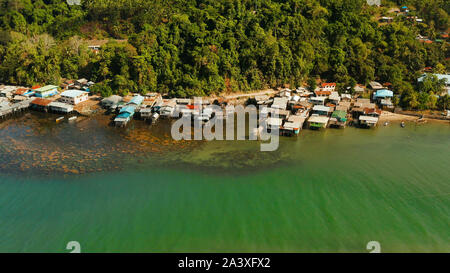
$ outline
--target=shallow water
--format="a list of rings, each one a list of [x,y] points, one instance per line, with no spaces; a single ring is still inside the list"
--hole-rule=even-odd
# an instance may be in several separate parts
[[[344,130],[302,131],[298,138],[282,138],[277,152],[259,152],[259,143],[246,141],[174,142],[168,136],[170,124],[164,121],[154,127],[135,120],[126,130],[108,127],[108,116],[56,124],[52,115],[27,114],[22,117],[0,123],[0,252],[66,252],[65,247],[68,241],[79,241],[83,252],[235,252],[367,252],[366,245],[369,241],[380,241],[382,252],[450,252],[450,128],[448,124],[408,124],[403,130],[397,123],[371,130],[348,128]]]

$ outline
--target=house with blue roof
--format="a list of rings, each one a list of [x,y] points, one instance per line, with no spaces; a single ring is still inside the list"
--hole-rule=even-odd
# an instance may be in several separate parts
[[[377,100],[381,99],[392,98],[393,96],[393,91],[391,91],[387,89],[381,89],[374,92],[374,99]]]
[[[122,108],[119,113],[114,120],[115,125],[118,126],[125,126],[131,119],[135,113],[136,109],[136,106],[129,105]]]
[[[386,89],[380,89],[373,93],[373,98],[382,108],[386,108],[390,109],[394,106],[391,100],[393,96],[394,96],[393,91]]]
[[[140,95],[136,95],[138,96],[134,96],[127,105],[134,105],[139,106],[143,103],[144,99],[144,97]]]

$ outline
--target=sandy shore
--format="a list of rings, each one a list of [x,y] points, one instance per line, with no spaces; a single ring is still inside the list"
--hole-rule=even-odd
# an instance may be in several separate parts
[[[382,115],[381,115],[379,120],[380,122],[393,121],[399,121],[397,122],[404,121],[418,121],[420,118],[416,116],[407,115],[389,112],[387,111],[382,111]],[[436,122],[450,123],[450,121],[430,118],[425,118],[422,120]]]
[[[393,113],[392,112],[384,111],[383,111],[381,116],[380,117],[380,121],[384,122],[387,121],[415,121],[419,119],[419,117],[406,115]]]

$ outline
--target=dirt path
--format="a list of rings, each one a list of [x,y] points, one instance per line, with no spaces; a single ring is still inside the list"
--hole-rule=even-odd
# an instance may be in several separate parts
[[[221,95],[220,97],[230,100],[233,99],[237,99],[251,97],[263,95],[271,95],[276,93],[278,91],[271,89],[266,89],[268,90],[264,90],[252,93],[231,94],[226,95],[226,94]]]

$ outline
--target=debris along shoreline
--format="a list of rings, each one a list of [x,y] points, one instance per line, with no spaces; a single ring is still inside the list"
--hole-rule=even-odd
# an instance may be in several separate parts
[[[0,115],[2,119],[27,109],[44,112],[52,112],[65,115],[69,119],[74,120],[76,115],[88,117],[98,113],[105,113],[113,116],[112,126],[124,127],[135,118],[154,124],[160,119],[177,119],[187,115],[203,123],[208,121],[215,117],[226,119],[228,114],[226,109],[227,105],[253,105],[257,108],[258,114],[267,117],[263,121],[266,127],[272,129],[279,129],[280,135],[291,136],[298,135],[304,129],[344,128],[349,125],[364,128],[374,128],[381,122],[396,121],[413,121],[422,122],[434,117],[446,121],[450,120],[450,115],[433,116],[429,115],[423,116],[414,112],[402,112],[398,114],[391,101],[394,93],[380,84],[373,81],[368,88],[359,85],[357,91],[352,94],[336,92],[336,83],[322,83],[312,92],[304,87],[293,89],[286,88],[277,90],[269,89],[252,93],[230,94],[220,97],[178,98],[164,98],[160,93],[134,94],[123,97],[115,95],[105,98],[90,94],[90,87],[95,84],[85,79],[65,83],[63,90],[57,86],[49,85],[43,87],[35,86],[30,88],[0,85]],[[217,113],[213,109],[212,105],[219,106],[222,112]],[[263,128],[251,128],[259,133]],[[366,98],[368,93],[373,99]],[[195,104],[200,101],[201,107]]]

